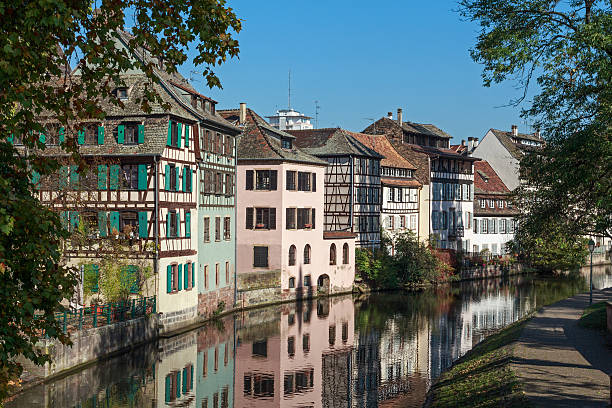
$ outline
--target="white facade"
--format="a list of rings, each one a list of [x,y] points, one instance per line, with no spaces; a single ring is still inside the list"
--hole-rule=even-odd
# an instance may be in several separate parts
[[[267,116],[270,125],[280,130],[302,130],[313,129],[313,126],[310,121],[311,117],[304,115],[299,112],[292,109],[283,109],[281,110],[277,110],[276,114],[271,116]]]

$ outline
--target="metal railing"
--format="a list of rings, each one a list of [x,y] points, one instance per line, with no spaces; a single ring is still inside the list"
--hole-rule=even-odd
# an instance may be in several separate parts
[[[151,297],[146,297],[118,302],[98,305],[93,305],[88,307],[67,309],[63,312],[55,313],[55,317],[60,323],[64,333],[70,333],[86,329],[99,327],[134,319],[154,313],[156,313],[156,296]]]

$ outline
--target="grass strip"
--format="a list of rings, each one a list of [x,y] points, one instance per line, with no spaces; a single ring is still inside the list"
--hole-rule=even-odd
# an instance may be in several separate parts
[[[607,329],[607,321],[606,302],[600,302],[593,304],[586,308],[578,322],[579,325],[586,328],[604,331]]]
[[[515,374],[511,371],[510,366],[513,354],[513,344],[518,338],[528,318],[524,318],[488,337],[456,362],[453,367],[444,373],[430,391],[429,406],[433,408],[456,407],[517,407],[524,408],[530,406],[519,381]]]

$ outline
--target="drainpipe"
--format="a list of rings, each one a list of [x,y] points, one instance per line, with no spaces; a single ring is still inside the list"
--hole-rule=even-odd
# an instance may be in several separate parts
[[[155,222],[154,226],[155,248],[154,270],[154,274],[157,275],[156,284],[156,288],[155,292],[157,296],[159,285],[159,269],[158,265],[159,259],[159,180],[158,157],[157,154],[154,158],[155,175],[154,178],[154,218]]]
[[[350,224],[351,232],[354,232],[354,204],[353,200],[354,194],[354,156],[350,155],[352,156],[349,156],[350,168]]]

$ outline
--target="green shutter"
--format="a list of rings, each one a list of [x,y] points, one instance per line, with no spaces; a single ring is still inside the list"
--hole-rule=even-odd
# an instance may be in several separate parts
[[[181,291],[182,289],[183,277],[182,272],[182,264],[179,264],[178,267],[178,291]]]
[[[144,143],[144,125],[142,124],[140,125],[138,125],[138,142],[139,144]]]
[[[111,165],[110,168],[110,189],[113,190],[117,190],[119,187],[119,180],[120,166],[118,165]]]
[[[39,141],[43,144],[47,143],[46,142],[46,135],[44,133],[40,133],[39,136]]]
[[[147,170],[147,165],[145,164],[140,164],[138,168],[138,189],[141,190],[147,190],[148,175]]]
[[[130,285],[130,293],[135,294],[139,293],[138,276],[138,267],[134,265],[128,265],[127,268],[127,275],[128,281]]]
[[[177,123],[177,129],[178,133],[177,142],[177,147],[180,148],[181,148],[182,142],[182,125],[181,123]]]
[[[188,289],[189,285],[189,273],[188,266],[186,263],[184,266],[184,288],[187,289]]]
[[[180,222],[180,210],[177,210],[176,213],[176,226],[177,224],[176,233],[176,237],[180,237],[181,236],[180,231],[181,233]]]
[[[165,403],[168,404],[170,403],[171,397],[171,377],[169,374],[165,379]]]
[[[107,170],[107,165],[98,165],[98,189],[102,190],[106,190],[108,186],[107,179],[107,174],[108,168]]]
[[[171,178],[170,167],[167,163],[165,166],[165,189],[166,191],[170,191],[171,183]]]
[[[59,189],[62,190],[66,188],[68,184],[69,172],[69,167],[67,166],[63,166],[60,168],[59,175]]]
[[[189,147],[189,136],[190,130],[189,132],[190,126],[186,124],[185,127],[185,147]]]
[[[95,282],[92,288],[92,292],[96,294],[99,290],[99,265],[95,264],[94,264],[90,266],[92,270],[94,275],[94,282]]]
[[[188,379],[187,371],[187,367],[184,367],[183,370],[183,379],[182,390],[183,394],[186,394],[187,392],[187,377]]]
[[[170,224],[171,222],[170,217],[170,213],[168,213],[167,212],[166,217],[166,236],[168,239],[170,236]]]
[[[175,172],[176,177],[175,184],[175,190],[173,191],[179,191],[180,186],[179,181],[180,172],[180,168],[178,165],[176,168],[176,174]]]
[[[183,179],[182,190],[183,192],[187,192],[187,178],[188,168],[189,167],[185,166],[183,168]]]
[[[76,211],[71,211],[70,214],[70,226],[72,231],[76,231],[78,229],[79,223],[79,213]]]
[[[60,214],[60,218],[62,226],[64,229],[68,229],[69,227],[69,212],[65,211],[62,211]]]
[[[179,398],[181,395],[181,371],[177,372],[177,380],[176,387],[177,387],[176,392],[176,398]],[[180,284],[180,280],[179,281],[179,285],[181,285]],[[180,289],[180,287],[181,286],[179,286],[179,291]]]
[[[99,233],[100,237],[105,237],[108,235],[107,220],[107,213],[105,212],[98,212],[98,219]]]
[[[76,190],[78,187],[79,179],[78,166],[74,165],[70,165],[70,184],[71,188]]]
[[[190,365],[190,389],[193,390],[193,365]]]
[[[83,130],[78,130],[77,135],[77,141],[79,145],[83,145],[85,141],[85,131]]]
[[[167,293],[171,293],[172,291],[172,267],[173,266],[169,265],[167,267]]]
[[[191,228],[190,223],[190,212],[186,212],[185,217],[185,221],[186,225],[185,230],[185,237],[190,237],[190,232]]]
[[[168,127],[167,141],[167,145],[170,146],[172,145],[172,139],[171,132],[172,126],[172,122],[170,119]]]
[[[102,126],[98,126],[98,143],[99,145],[103,145],[104,143],[104,127]]]
[[[192,287],[195,287],[195,272],[196,264],[194,261],[192,264],[192,268],[191,272],[192,276]]]
[[[11,134],[7,139],[10,144],[14,144],[14,134]]]
[[[115,212],[110,212],[110,230],[111,232],[115,231],[120,232],[119,216],[119,212],[113,211]]]
[[[64,127],[60,127],[59,132],[59,144],[64,143],[65,139],[65,129]]]
[[[148,212],[144,211],[145,212],[139,212],[139,237],[142,238],[147,238],[148,236]]]
[[[33,170],[32,173],[31,177],[31,181],[34,185],[36,189],[38,189],[40,188],[39,184],[40,180],[40,173],[36,172],[38,171]]]
[[[117,143],[120,144],[124,144],[125,142],[125,126],[123,125],[118,125],[117,129],[118,133],[118,139]]]

